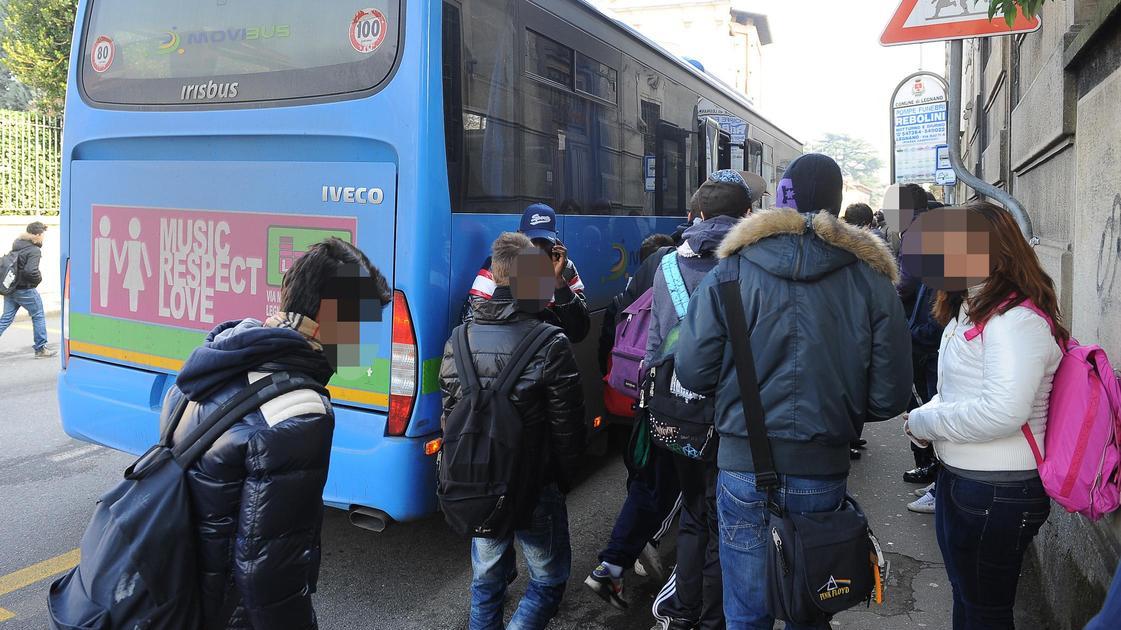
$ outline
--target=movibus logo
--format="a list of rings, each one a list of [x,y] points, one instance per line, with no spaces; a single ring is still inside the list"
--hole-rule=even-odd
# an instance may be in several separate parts
[[[218,30],[180,32],[176,26],[160,35],[156,51],[160,55],[168,55],[173,53],[184,54],[187,46],[241,42],[278,38],[289,38],[291,34],[290,25],[265,25],[252,27],[236,27]]]

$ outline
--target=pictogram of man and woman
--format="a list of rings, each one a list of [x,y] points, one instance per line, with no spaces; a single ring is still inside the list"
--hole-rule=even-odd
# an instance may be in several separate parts
[[[112,274],[110,264],[118,276],[123,275],[122,288],[129,292],[129,312],[136,312],[138,308],[139,293],[145,289],[145,278],[151,278],[152,272],[147,244],[139,239],[141,232],[141,222],[136,216],[129,220],[128,231],[130,239],[123,242],[119,247],[116,239],[110,236],[112,225],[110,217],[104,214],[99,220],[98,229],[100,236],[94,239],[94,251],[93,270],[98,279],[99,306],[105,309],[108,305],[110,279]]]

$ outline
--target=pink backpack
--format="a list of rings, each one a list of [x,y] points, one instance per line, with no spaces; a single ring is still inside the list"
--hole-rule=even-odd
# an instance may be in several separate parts
[[[1096,345],[1082,346],[1072,337],[1068,342],[1055,376],[1050,397],[1045,442],[1045,458],[1041,453],[1038,444],[1027,423],[1021,428],[1036,458],[1040,476],[1048,495],[1069,512],[1078,512],[1095,521],[1118,508],[1121,503],[1121,386],[1103,349]],[[1049,317],[1033,303],[1026,301],[1020,305],[1029,308],[1053,325]],[[978,325],[965,334],[969,341],[982,333],[983,325]]]

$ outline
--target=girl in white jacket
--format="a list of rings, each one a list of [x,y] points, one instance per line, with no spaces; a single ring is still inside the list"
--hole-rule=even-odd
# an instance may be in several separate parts
[[[935,318],[946,326],[940,346],[937,395],[928,403],[910,413],[904,428],[917,443],[932,442],[943,465],[936,486],[936,532],[954,595],[953,630],[1013,628],[1013,608],[1023,554],[1050,512],[1050,501],[1039,478],[1036,462],[1020,427],[1027,423],[1040,445],[1044,443],[1049,396],[1061,355],[1059,341],[1070,336],[1059,323],[1059,311],[1053,284],[1008,212],[992,204],[981,202],[924,214],[925,233],[938,232],[943,238],[925,239],[923,255],[938,254],[944,261],[944,276],[922,279],[940,290],[934,308]],[[1022,304],[1029,300],[1050,316],[1056,327]]]

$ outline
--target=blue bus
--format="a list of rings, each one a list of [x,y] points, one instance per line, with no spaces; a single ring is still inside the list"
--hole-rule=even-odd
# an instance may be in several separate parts
[[[65,116],[62,200],[64,290],[63,359],[58,387],[62,422],[70,436],[138,454],[156,440],[161,402],[183,360],[217,322],[249,316],[263,318],[277,309],[282,274],[308,245],[331,235],[355,242],[394,284],[394,300],[382,321],[362,322],[362,353],[348,359],[331,384],[337,420],[325,503],[350,511],[355,522],[374,529],[434,512],[435,456],[440,444],[438,369],[444,342],[455,325],[472,279],[500,230],[515,229],[522,208],[543,201],[558,208],[560,233],[581,273],[596,326],[603,309],[636,267],[639,244],[651,232],[671,232],[685,214],[686,201],[709,170],[730,166],[757,171],[773,184],[802,145],[753,111],[743,97],[580,0],[349,0],[189,3],[164,0],[80,0],[78,8]],[[577,348],[592,418],[600,413],[601,382],[593,334]]]

